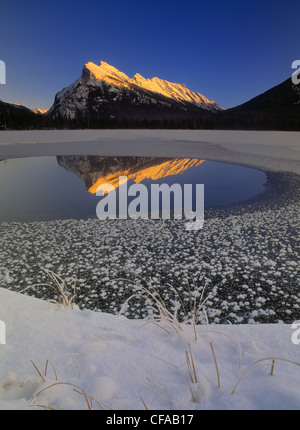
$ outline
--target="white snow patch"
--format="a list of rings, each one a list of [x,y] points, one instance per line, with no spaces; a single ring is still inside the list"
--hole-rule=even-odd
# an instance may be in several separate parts
[[[0,288],[0,317],[7,325],[7,343],[0,346],[0,409],[25,410],[49,407],[56,409],[87,409],[86,397],[93,409],[110,408],[114,410],[145,409],[141,397],[149,409],[179,410],[216,409],[298,409],[300,400],[300,367],[286,360],[299,361],[299,346],[291,342],[292,327],[284,324],[254,325],[225,325],[197,326],[197,340],[192,325],[182,325],[182,331],[168,333],[159,326],[140,320],[132,320],[100,312],[60,309],[54,304]],[[196,373],[188,370],[186,355],[193,358]],[[219,382],[212,352],[213,347],[219,372]],[[273,375],[270,375],[273,356],[276,356]],[[40,370],[41,378],[33,364]],[[263,360],[250,367],[257,360]]]

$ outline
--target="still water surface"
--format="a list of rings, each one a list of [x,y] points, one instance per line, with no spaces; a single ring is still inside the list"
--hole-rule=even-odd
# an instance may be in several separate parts
[[[38,221],[70,218],[78,219],[96,216],[96,206],[100,199],[96,194],[96,190],[101,183],[109,183],[117,187],[119,176],[128,176],[128,187],[134,183],[143,183],[149,188],[153,184],[160,184],[164,183],[170,186],[175,183],[183,184],[204,184],[205,192],[204,207],[208,209],[217,206],[245,201],[263,192],[265,188],[267,178],[265,173],[255,169],[231,164],[197,159],[186,159],[143,157],[113,157],[91,156],[47,156],[5,160],[0,162],[0,221]]]

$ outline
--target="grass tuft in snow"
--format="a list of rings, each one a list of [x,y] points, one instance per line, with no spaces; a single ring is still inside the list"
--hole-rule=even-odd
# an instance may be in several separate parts
[[[73,309],[77,308],[75,303],[76,289],[76,279],[73,287],[73,292],[71,293],[66,284],[64,280],[58,275],[51,271],[47,269],[41,268],[50,278],[53,282],[53,284],[44,283],[31,285],[19,292],[22,293],[30,288],[41,287],[48,287],[55,290],[58,295],[58,300],[48,300],[51,302],[55,303],[61,308],[68,308]]]
[[[183,331],[182,326],[178,318],[178,312],[181,307],[184,315],[183,323],[193,325],[195,340],[197,340],[197,335],[196,326],[199,324],[200,314],[202,311],[208,325],[207,315],[205,311],[204,304],[209,299],[209,295],[203,300],[206,285],[198,290],[194,284],[193,292],[191,289],[189,284],[188,292],[189,296],[188,298],[189,308],[185,305],[176,288],[169,284],[167,284],[170,290],[168,292],[172,290],[178,300],[175,305],[175,309],[172,313],[167,306],[166,301],[158,291],[158,289],[153,286],[143,278],[140,278],[141,283],[139,283],[135,280],[123,278],[117,280],[132,283],[135,291],[124,303],[119,312],[119,316],[123,313],[127,306],[129,301],[138,298],[147,298],[151,301],[154,312],[145,319],[147,324],[149,322],[156,325],[165,331],[170,334],[172,331],[179,332]],[[146,285],[141,285],[143,283]]]
[[[52,402],[49,404],[39,404],[33,402],[40,397],[43,393],[53,387],[60,385],[72,387],[73,391],[83,396],[87,410],[93,410],[95,404],[101,408],[99,409],[112,409],[104,403],[100,403],[93,395],[88,395],[83,387],[73,383],[62,381],[58,381],[58,378],[56,370],[52,362],[48,358],[45,365],[44,375],[32,359],[31,362],[41,379],[43,383],[47,383],[46,379],[48,370],[48,366],[50,363],[53,369],[55,378],[55,382],[43,388],[36,393],[31,399],[28,403],[28,405],[34,407],[39,407],[48,410],[52,410],[63,409],[56,402]]]
[[[87,410],[93,410],[94,408],[93,406],[95,402],[101,409],[112,409],[104,404],[96,400],[94,396],[87,394],[83,387],[69,382],[55,382],[42,389],[37,393],[34,396],[29,402],[29,406],[38,407],[51,410],[62,409],[61,407],[54,402],[52,402],[48,405],[38,404],[32,402],[36,399],[43,393],[48,390],[59,385],[69,386],[72,387],[73,391],[83,396]],[[53,405],[57,405],[57,408],[54,408]]]
[[[55,380],[57,380],[57,373],[55,368],[52,362],[48,359],[47,360],[45,365],[44,376],[32,359],[31,362],[33,365],[38,374],[41,378],[43,382],[46,382],[45,377],[46,379],[48,368],[48,364],[50,363],[53,369],[55,377]]]

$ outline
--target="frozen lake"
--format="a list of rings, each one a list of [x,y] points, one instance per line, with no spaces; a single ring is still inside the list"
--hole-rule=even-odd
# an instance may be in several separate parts
[[[198,184],[204,184],[204,209],[245,201],[263,192],[267,178],[265,173],[253,168],[226,163],[205,160],[196,158],[130,157],[72,156],[43,156],[11,159],[0,161],[0,221],[37,221],[67,219],[82,219],[96,216],[96,207],[101,198],[96,195],[97,186],[106,183],[117,185],[118,177],[124,175],[128,178],[127,186],[136,183],[144,184],[150,192],[151,184],[166,184],[170,187],[174,184],[180,184],[183,190],[184,184],[190,184],[194,187]],[[149,209],[151,204],[149,196]]]
[[[198,299],[204,287],[205,309],[209,323],[289,323],[299,318],[299,177],[300,157],[298,133],[283,133],[184,131],[58,131],[6,132],[0,133],[0,238],[0,286],[17,291],[24,291],[38,297],[57,300],[55,294],[47,287],[33,285],[50,282],[43,269],[51,270],[63,279],[70,288],[76,285],[76,302],[81,309],[99,310],[117,314],[132,293],[138,294],[137,285],[141,277],[157,288],[172,311],[177,312],[179,295],[188,311],[190,304],[189,290]],[[185,229],[185,220],[109,220],[100,223],[96,216],[96,208],[99,198],[93,192],[101,180],[114,182],[119,174],[127,174],[130,183],[147,184],[153,174],[154,182],[173,183],[205,183],[205,209],[222,204],[221,210],[208,212],[202,229],[190,232]],[[153,310],[147,301],[137,294],[124,311],[125,316],[145,319]],[[201,323],[206,324],[204,315]]]

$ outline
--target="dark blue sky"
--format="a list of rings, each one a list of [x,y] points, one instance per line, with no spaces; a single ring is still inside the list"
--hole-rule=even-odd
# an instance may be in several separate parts
[[[300,59],[299,36],[300,11],[299,0],[237,0],[233,1],[189,0],[182,1],[156,0],[151,1],[53,0],[0,0],[0,59],[6,62],[6,85],[0,85],[0,99],[9,102],[19,103],[29,107],[49,108],[52,104],[56,93],[76,80],[80,75],[84,64],[89,61],[97,63],[105,61],[132,77],[137,72],[147,78],[158,77],[172,82],[185,83],[189,89],[200,93],[226,108],[240,104],[282,82],[292,74],[291,64],[293,60]]]

